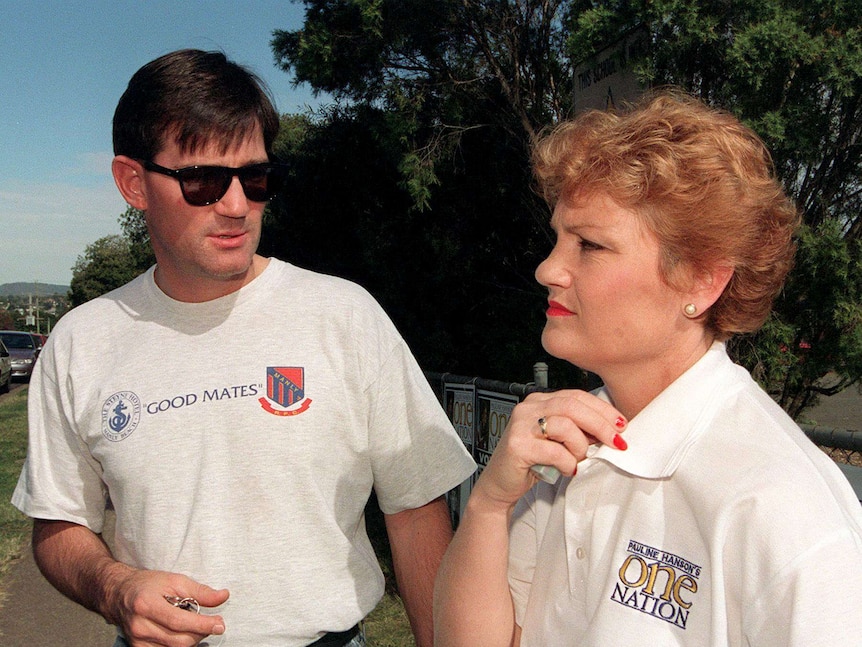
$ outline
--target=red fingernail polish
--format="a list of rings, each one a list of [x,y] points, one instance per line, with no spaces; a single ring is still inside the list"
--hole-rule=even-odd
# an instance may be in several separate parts
[[[622,429],[626,424],[626,423],[625,419],[621,416],[619,416],[615,421],[615,426],[618,428]]]
[[[620,450],[626,450],[628,446],[625,440],[618,434],[613,437],[613,443],[616,448]]]

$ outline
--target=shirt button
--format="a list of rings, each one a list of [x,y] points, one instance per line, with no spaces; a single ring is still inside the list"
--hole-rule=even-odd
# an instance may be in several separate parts
[[[576,551],[576,556],[579,560],[583,560],[584,559],[586,555],[585,551],[582,547],[578,547]]]

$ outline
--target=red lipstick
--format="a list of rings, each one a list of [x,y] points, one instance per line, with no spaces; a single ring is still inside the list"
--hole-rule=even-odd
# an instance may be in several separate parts
[[[549,299],[549,306],[546,312],[547,316],[552,317],[559,317],[570,316],[574,315],[574,313],[555,301]]]

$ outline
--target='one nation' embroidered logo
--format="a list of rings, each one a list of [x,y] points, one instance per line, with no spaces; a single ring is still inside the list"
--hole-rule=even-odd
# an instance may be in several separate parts
[[[258,399],[262,408],[273,415],[286,416],[298,415],[308,409],[313,400],[305,397],[304,367],[268,367],[266,372],[267,378],[267,395]]]
[[[619,580],[615,584],[610,600],[662,620],[685,631],[698,589],[698,582],[703,568],[695,563],[672,553],[631,539],[628,544],[627,554],[618,571]]]

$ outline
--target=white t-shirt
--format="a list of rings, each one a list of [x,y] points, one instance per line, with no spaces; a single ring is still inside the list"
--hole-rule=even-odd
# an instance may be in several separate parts
[[[136,567],[184,573],[215,588],[229,588],[232,596],[223,609],[230,647],[306,646],[323,632],[346,630],[374,608],[383,593],[383,578],[365,530],[364,507],[373,486],[385,514],[421,506],[465,480],[475,467],[403,340],[374,300],[359,286],[272,260],[262,274],[238,292],[207,303],[181,303],[168,298],[154,283],[152,270],[123,287],[73,310],[58,323],[43,351],[30,387],[28,456],[12,501],[23,512],[35,518],[71,521],[101,532],[107,494],[117,510],[115,556]]]
[[[862,645],[862,507],[837,467],[752,380],[746,371],[730,362],[723,344],[715,344],[707,354],[632,420],[624,434],[630,448],[624,452],[596,446],[572,479],[562,479],[556,487],[540,483],[517,505],[511,531],[509,580],[524,647],[639,645],[798,647]]]

